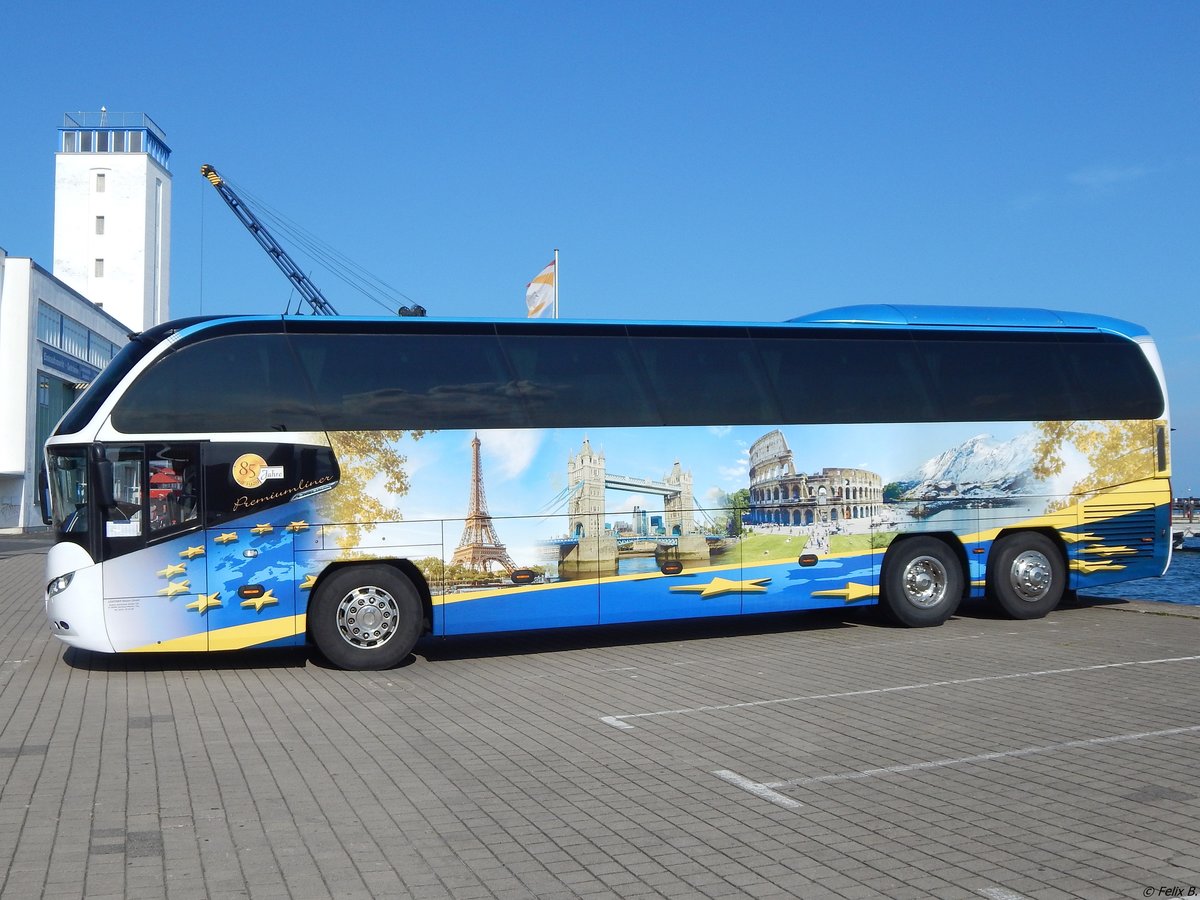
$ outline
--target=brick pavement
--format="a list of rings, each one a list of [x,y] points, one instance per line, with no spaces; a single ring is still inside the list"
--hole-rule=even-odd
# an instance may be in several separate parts
[[[5,897],[420,897],[703,897],[990,898],[1143,897],[1147,889],[1200,888],[1200,610],[1154,604],[1077,604],[1036,622],[1010,622],[969,610],[937,630],[885,628],[863,611],[426,642],[412,664],[384,673],[336,672],[302,652],[115,657],[69,651],[49,637],[41,609],[42,555],[0,557],[0,893]]]

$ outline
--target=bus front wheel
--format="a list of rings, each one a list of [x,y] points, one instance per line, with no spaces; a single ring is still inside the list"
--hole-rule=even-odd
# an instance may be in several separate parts
[[[1066,570],[1062,554],[1051,538],[1036,532],[1009,534],[1000,538],[993,545],[989,562],[987,582],[988,597],[1008,616],[1015,619],[1030,619],[1044,616],[1056,608],[1063,595],[1066,583]]]
[[[397,665],[408,656],[420,635],[423,621],[420,596],[411,581],[391,567],[384,565],[349,566],[334,573],[320,586],[309,613],[312,637],[318,649],[329,661],[340,668],[354,670],[385,669]]]
[[[915,537],[894,544],[885,560],[882,582],[884,604],[893,618],[904,625],[916,627],[936,626],[946,621],[956,610],[963,596],[964,580],[962,566],[951,548],[941,541],[931,537]]]

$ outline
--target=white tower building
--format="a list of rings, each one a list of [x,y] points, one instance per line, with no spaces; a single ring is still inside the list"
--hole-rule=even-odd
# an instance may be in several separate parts
[[[96,304],[135,332],[169,319],[169,301],[171,177],[168,166],[170,152],[161,129],[144,113],[109,113],[103,109],[98,113],[66,113],[56,160],[53,275]]]

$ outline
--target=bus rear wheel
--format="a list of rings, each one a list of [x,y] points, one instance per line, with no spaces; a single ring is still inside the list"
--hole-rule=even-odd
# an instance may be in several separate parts
[[[963,596],[964,580],[962,566],[951,548],[941,541],[931,537],[916,537],[894,543],[885,559],[882,581],[883,601],[892,618],[904,625],[915,627],[937,626],[943,623],[955,612]]]
[[[308,613],[312,636],[318,649],[331,663],[343,669],[358,670],[386,669],[397,665],[409,655],[421,632],[423,620],[419,592],[407,577],[386,565],[349,566],[334,573],[320,586]]]
[[[1050,538],[1036,531],[1003,536],[994,543],[989,561],[987,583],[988,597],[1006,614],[1013,619],[1029,619],[1043,617],[1058,606],[1066,587],[1066,568],[1062,553]]]

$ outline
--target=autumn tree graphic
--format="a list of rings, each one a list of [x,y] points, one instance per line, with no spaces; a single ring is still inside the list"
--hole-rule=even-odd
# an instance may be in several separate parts
[[[414,441],[424,438],[428,431],[330,431],[329,437],[340,467],[340,481],[337,489],[325,495],[327,522],[343,527],[337,545],[345,551],[360,544],[361,531],[372,531],[376,523],[401,521],[403,516],[399,508],[384,500],[407,495],[411,485],[405,467],[408,458],[399,451],[398,446],[405,436]],[[382,474],[384,491],[373,491],[368,485]]]
[[[1073,447],[1086,458],[1088,465],[1086,474],[1072,485],[1070,491],[1071,495],[1087,495],[1105,488],[1153,477],[1155,473],[1155,459],[1156,423],[1151,420],[1122,420],[1105,422],[1077,421],[1046,421],[1033,423],[1039,438],[1034,450],[1033,474],[1040,479],[1046,479],[1062,474],[1066,464],[1063,458],[1064,447]],[[1072,501],[1068,498],[1051,502],[1048,506],[1048,512],[1064,508]]]

